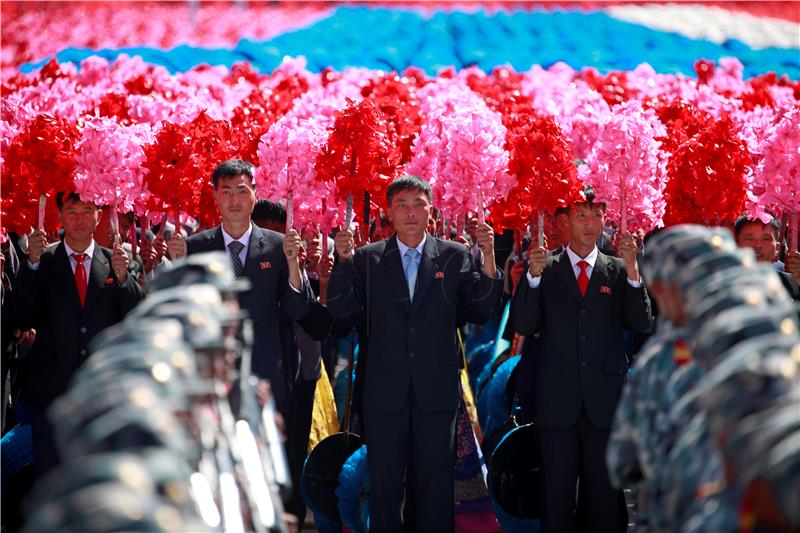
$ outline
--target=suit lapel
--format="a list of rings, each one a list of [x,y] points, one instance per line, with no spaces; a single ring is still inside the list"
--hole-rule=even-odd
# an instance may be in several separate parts
[[[408,287],[400,256],[396,235],[393,235],[387,242],[379,265],[384,271],[396,295],[398,301],[402,303],[406,311],[409,312],[410,306]]]
[[[565,250],[553,260],[558,262],[555,269],[561,280],[577,300],[583,300],[570,259]]]
[[[228,258],[230,264],[230,253],[225,245],[221,225],[216,227],[213,231],[208,231],[205,235],[204,241],[201,247],[198,251],[203,252],[222,251]]]
[[[110,266],[106,257],[99,246],[95,245],[90,268],[91,272],[89,278],[85,304],[84,309],[90,308],[100,288],[104,287],[105,280],[112,276]]]
[[[600,287],[607,284],[608,276],[608,259],[606,255],[598,251],[598,254],[587,289],[585,298],[585,302],[587,302],[593,298],[596,294],[600,292]]]
[[[418,308],[431,285],[436,267],[435,260],[439,255],[438,247],[434,238],[429,233],[426,237],[416,283],[416,288],[411,306],[412,310]]]
[[[227,253],[222,234],[221,226],[218,226],[213,232],[209,232],[208,237],[208,250],[219,250],[223,251]]]
[[[57,247],[53,256],[54,270],[59,280],[59,284],[65,288],[69,302],[74,306],[77,312],[80,312],[80,301],[74,276],[63,241]]]
[[[253,225],[248,245],[244,267],[244,272],[246,273],[255,272],[258,268],[258,260],[264,257],[266,250],[266,235],[257,226]]]

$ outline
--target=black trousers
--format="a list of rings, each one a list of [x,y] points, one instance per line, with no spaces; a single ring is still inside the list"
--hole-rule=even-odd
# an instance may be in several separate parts
[[[302,526],[306,513],[306,506],[300,491],[300,480],[307,455],[309,437],[312,420],[316,384],[316,380],[296,383],[292,391],[292,398],[289,404],[289,413],[286,419],[287,442],[286,449],[288,462],[293,485],[292,495],[285,504],[285,510],[289,513],[297,516]]]
[[[405,405],[398,412],[383,412],[370,409],[369,404],[365,403],[365,437],[368,448],[368,464],[371,478],[370,509],[371,531],[380,533],[408,531],[446,533],[454,530],[454,478],[455,432],[456,410],[436,411],[424,411],[418,407],[412,388],[408,393]],[[407,517],[413,515],[414,524],[407,523]],[[405,513],[407,506],[413,507],[413,513]],[[414,483],[407,483],[412,478]]]
[[[615,489],[611,486],[606,465],[606,451],[610,430],[593,425],[586,415],[584,408],[574,426],[564,429],[543,428],[539,430],[542,451],[544,488],[544,510],[542,524],[544,532],[573,532],[577,531],[608,532],[626,531],[627,525],[627,513],[622,492]],[[580,488],[576,503],[576,487],[579,482]],[[576,512],[576,508],[580,510],[580,520]]]
[[[60,457],[55,443],[52,425],[45,411],[38,409],[31,409],[31,425],[33,452],[35,475],[38,480],[41,476],[60,465]]]

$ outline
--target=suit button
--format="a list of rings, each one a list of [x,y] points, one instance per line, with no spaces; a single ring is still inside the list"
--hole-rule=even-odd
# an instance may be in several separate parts
[[[587,310],[585,309],[581,309],[580,312],[581,315],[585,315],[587,314]]]
[[[587,339],[585,335],[583,336],[581,336],[580,339],[581,342],[585,342]]]
[[[415,335],[415,331],[414,328],[409,328],[409,334],[413,335],[414,333]]]
[[[586,368],[587,364],[585,361],[583,362],[581,362],[581,366],[582,368]]]
[[[85,333],[87,332],[87,328],[84,326],[85,327],[81,327],[80,330],[81,333]]]
[[[87,355],[87,351],[86,349],[82,349],[80,353],[82,356],[86,356]]]
[[[414,352],[409,352],[409,358],[414,358]]]

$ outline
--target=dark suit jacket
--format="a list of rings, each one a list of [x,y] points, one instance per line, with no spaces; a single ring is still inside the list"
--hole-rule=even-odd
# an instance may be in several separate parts
[[[462,244],[437,239],[427,235],[418,273],[418,283],[413,302],[409,301],[408,288],[395,236],[360,248],[355,252],[354,260],[334,265],[328,292],[328,308],[333,316],[359,323],[363,318],[367,323],[369,363],[365,378],[364,404],[367,408],[385,412],[400,411],[411,386],[419,408],[430,411],[455,409],[458,401],[458,371],[460,363],[456,338],[456,324],[461,319],[481,323],[500,308],[502,280],[489,278],[474,268],[472,257]]]
[[[240,304],[249,314],[254,326],[254,339],[252,367],[255,374],[270,381],[272,393],[280,405],[286,400],[289,386],[293,383],[299,369],[299,351],[294,349],[285,357],[281,334],[282,329],[291,329],[291,319],[299,320],[305,317],[314,298],[306,282],[303,292],[298,293],[291,289],[288,282],[288,267],[283,250],[283,236],[277,232],[253,225],[244,266],[244,276],[248,278],[252,285],[251,289],[241,294],[239,298]],[[191,254],[214,251],[226,251],[221,226],[197,234],[187,239],[187,252]],[[285,312],[284,319],[279,319]]]
[[[21,329],[35,328],[37,332],[35,341],[23,365],[23,392],[25,401],[42,410],[65,391],[75,371],[88,357],[87,347],[91,339],[102,330],[120,321],[144,296],[144,292],[132,275],[128,275],[125,283],[119,285],[111,265],[112,251],[95,244],[85,303],[81,310],[77,288],[64,244],[59,242],[47,248],[42,256],[37,271],[29,269],[25,260],[17,278],[14,294],[15,320]]]
[[[574,425],[584,405],[590,421],[598,427],[610,428],[615,410],[626,377],[627,363],[622,330],[644,331],[649,325],[651,318],[649,299],[645,287],[634,288],[629,285],[623,261],[599,252],[585,296],[582,297],[567,252],[549,258],[538,287],[532,290],[524,277],[520,283],[512,303],[512,316],[517,332],[524,335],[540,333],[536,383],[535,422],[543,428],[564,428]]]
[[[790,296],[794,300],[800,300],[800,288],[797,283],[794,279],[789,273],[782,271],[778,271],[779,276],[783,284]]]

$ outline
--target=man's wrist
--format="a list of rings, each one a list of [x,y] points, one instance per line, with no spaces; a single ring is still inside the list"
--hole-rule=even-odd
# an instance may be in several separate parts
[[[538,288],[541,278],[540,276],[533,276],[529,270],[526,275],[526,279],[530,288],[533,289]]]
[[[632,281],[640,281],[640,276],[638,268],[638,264],[635,262],[631,265],[626,265],[626,269],[628,274],[628,279]]]

